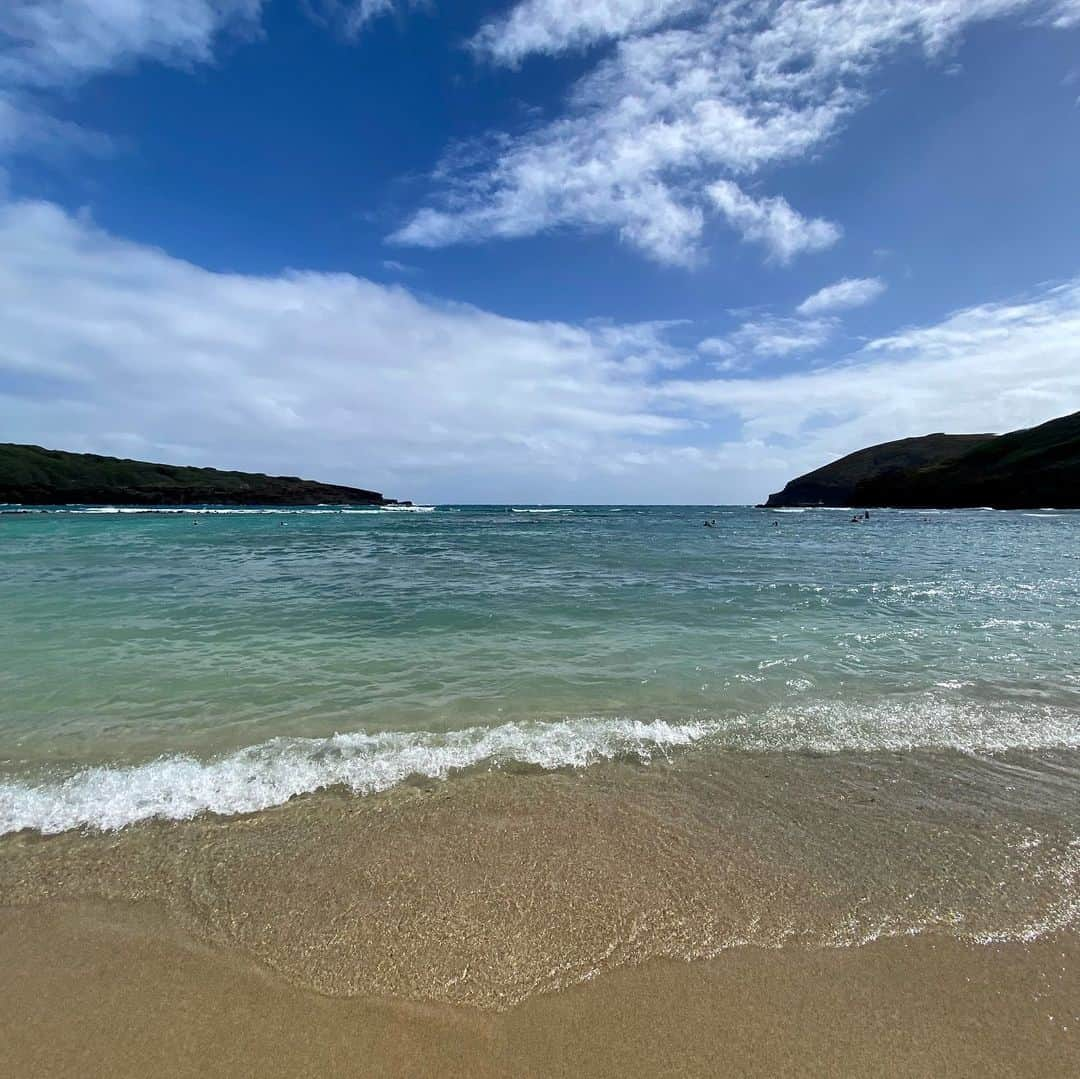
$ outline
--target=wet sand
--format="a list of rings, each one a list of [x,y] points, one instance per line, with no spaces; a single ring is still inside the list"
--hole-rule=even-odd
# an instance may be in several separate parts
[[[946,939],[885,940],[857,948],[816,950],[736,948],[716,960],[692,963],[660,961],[609,973],[587,984],[532,999],[505,1012],[388,1001],[331,998],[297,987],[238,954],[210,948],[173,929],[157,910],[116,904],[45,904],[0,912],[0,1044],[4,1045],[5,1074],[18,1077],[271,1076],[702,1076],[852,1075],[867,1076],[1069,1076],[1080,1062],[1080,941],[1071,933],[1029,944],[969,945]]]
[[[1080,910],[1080,806],[1077,801],[1077,753],[982,759],[960,754],[836,755],[689,753],[669,765],[597,764],[581,772],[485,772],[363,796],[326,791],[248,816],[147,822],[112,833],[14,834],[0,840],[0,905],[58,901],[152,902],[195,939],[244,952],[296,983],[329,995],[383,997],[503,1009],[618,968],[655,959],[708,959],[741,944],[788,949],[853,945],[888,936],[930,932],[976,941],[1028,940],[1075,926]]]
[[[601,763],[580,772],[475,772],[368,796],[327,790],[251,816],[146,822],[115,833],[13,834],[0,840],[0,1038],[16,1076],[80,1075],[574,1075],[1072,1075],[1080,1073],[1080,827],[1075,752],[977,756],[955,753],[833,755],[692,753],[663,764]]]

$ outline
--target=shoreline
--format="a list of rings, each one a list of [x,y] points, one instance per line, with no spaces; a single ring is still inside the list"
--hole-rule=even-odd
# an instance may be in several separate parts
[[[652,761],[611,760],[580,769],[469,770],[440,781],[416,777],[376,794],[325,789],[246,815],[143,821],[113,832],[14,833],[0,839],[0,1040],[19,1077],[359,1076],[618,1079],[628,1076],[1068,1076],[1080,1054],[1080,824],[1075,796],[1080,750],[1049,749],[982,756],[951,751],[837,753],[695,751]]]
[[[415,780],[363,797],[338,788],[247,815],[146,821],[112,832],[17,833],[0,839],[0,907],[36,907],[44,902],[149,904],[167,912],[171,927],[213,946],[249,955],[296,984],[337,997],[386,997],[504,1011],[535,997],[652,960],[709,960],[743,944],[783,951],[838,947],[919,934],[980,942],[1037,940],[1080,925],[1080,830],[1074,793],[1080,752],[1048,751],[982,758],[958,753],[748,754],[700,751],[649,764],[609,761],[578,771],[487,771],[439,781]]]
[[[693,962],[657,961],[609,972],[582,985],[535,997],[504,1012],[385,999],[328,997],[297,986],[242,955],[194,940],[151,905],[46,902],[0,911],[0,953],[8,976],[0,984],[0,1033],[13,1074],[43,1076],[175,1076],[426,1075],[487,1077],[569,1075],[606,1079],[620,1075],[749,1076],[844,1074],[903,1076],[952,1074],[1066,1076],[1080,1051],[1080,937],[1072,931],[1031,943],[974,945],[944,938],[887,939],[849,949],[733,949],[717,959]]]

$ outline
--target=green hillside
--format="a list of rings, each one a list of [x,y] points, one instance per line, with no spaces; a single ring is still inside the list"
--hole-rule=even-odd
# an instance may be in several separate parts
[[[908,438],[864,448],[789,482],[781,492],[771,495],[765,505],[773,507],[818,505],[835,506],[849,506],[854,504],[855,493],[859,485],[894,471],[908,471],[952,460],[993,439],[992,435],[950,435],[938,433],[919,437]]]
[[[286,477],[272,477],[262,474],[163,464],[46,449],[34,445],[0,444],[0,502],[26,505],[99,504],[156,505],[168,506],[202,504],[239,505],[394,504],[375,491]]]
[[[960,507],[989,506],[1000,508],[1080,507],[1080,412],[1028,429],[1009,433],[987,441],[954,460],[912,470],[880,474],[861,483],[855,491],[855,505],[889,505],[919,507]]]
[[[1031,428],[999,436],[938,434],[886,443],[864,449],[789,482],[782,492],[770,496],[767,507],[818,505],[847,506],[895,506],[925,508],[954,508],[984,506],[1000,508],[1080,507],[1080,412]]]

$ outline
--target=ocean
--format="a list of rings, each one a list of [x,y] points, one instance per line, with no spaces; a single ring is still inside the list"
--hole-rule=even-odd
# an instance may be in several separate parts
[[[240,946],[295,980],[332,994],[379,993],[498,1007],[646,958],[706,958],[738,944],[844,946],[892,935],[938,933],[973,941],[1031,940],[1075,925],[1080,864],[1080,512],[873,512],[857,525],[847,510],[765,511],[741,507],[521,506],[398,509],[211,509],[157,512],[107,508],[0,514],[0,856],[0,902],[76,896],[157,900],[204,938]]]

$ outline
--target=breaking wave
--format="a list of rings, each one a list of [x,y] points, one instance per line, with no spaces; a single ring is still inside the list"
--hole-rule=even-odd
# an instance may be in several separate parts
[[[138,766],[88,768],[65,780],[32,785],[15,782],[0,783],[0,834],[29,828],[49,834],[86,826],[109,830],[150,818],[186,819],[203,812],[238,814],[268,808],[301,794],[340,785],[362,795],[387,790],[414,775],[443,780],[453,772],[489,761],[494,766],[518,763],[546,768],[585,767],[599,760],[631,755],[645,761],[672,748],[690,745],[711,733],[711,724],[588,720],[464,729],[445,733],[419,732],[345,733],[322,739],[278,738],[205,762],[186,756],[164,757]]]
[[[770,709],[760,715],[673,722],[604,717],[515,723],[442,732],[404,731],[339,733],[327,738],[277,738],[208,760],[187,756],[164,756],[147,763],[85,769],[66,777],[51,776],[0,782],[0,835],[29,828],[50,834],[83,827],[110,830],[151,818],[188,819],[201,813],[240,814],[277,806],[299,795],[339,786],[361,795],[385,791],[415,776],[442,781],[458,771],[484,765],[494,769],[525,765],[543,769],[584,768],[602,761],[628,758],[645,764],[700,744],[723,750],[836,753],[939,749],[992,753],[1015,749],[1080,748],[1080,725],[1072,709],[1049,706],[992,705],[934,694],[920,699],[881,700],[872,705],[841,701],[822,701]]]

